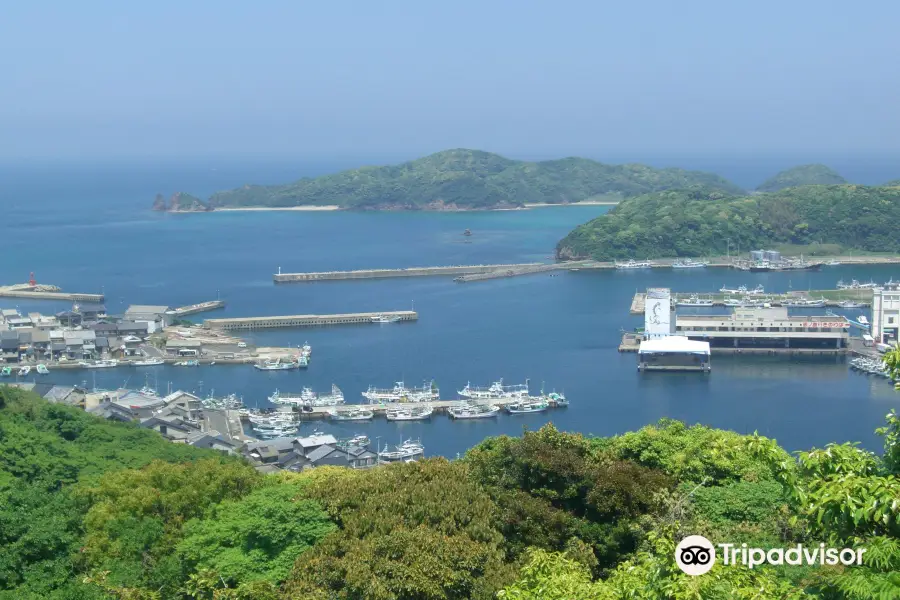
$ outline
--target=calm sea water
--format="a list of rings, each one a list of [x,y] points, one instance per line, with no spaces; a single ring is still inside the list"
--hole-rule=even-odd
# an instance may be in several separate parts
[[[852,439],[877,450],[882,442],[872,432],[900,398],[886,382],[851,373],[843,360],[751,357],[714,357],[712,374],[638,374],[634,354],[618,354],[619,330],[641,324],[627,313],[632,294],[649,286],[668,286],[677,291],[705,292],[728,286],[763,284],[768,291],[832,287],[839,278],[882,281],[900,274],[892,267],[833,267],[817,273],[750,274],[721,270],[686,273],[566,272],[461,285],[445,277],[274,286],[271,276],[276,270],[294,271],[546,260],[558,240],[574,226],[605,212],[605,207],[567,207],[505,212],[453,213],[326,213],[274,212],[171,215],[150,212],[149,205],[155,192],[187,189],[202,195],[247,182],[277,182],[330,169],[322,165],[68,166],[34,164],[0,167],[0,204],[3,210],[0,283],[22,282],[34,271],[38,281],[60,285],[64,290],[106,293],[109,312],[122,312],[128,304],[184,305],[221,296],[229,306],[208,316],[243,316],[409,309],[414,305],[421,319],[413,324],[257,331],[248,335],[258,345],[295,345],[308,340],[313,347],[313,365],[305,372],[261,373],[247,366],[57,371],[43,379],[108,387],[151,384],[219,395],[238,393],[248,405],[262,404],[274,390],[297,391],[305,385],[324,392],[334,381],[353,402],[370,384],[386,388],[401,379],[414,386],[434,378],[448,399],[468,382],[483,386],[501,377],[510,384],[530,379],[532,388],[563,389],[573,402],[571,408],[526,416],[502,416],[495,420],[456,422],[437,416],[427,423],[304,424],[305,432],[317,427],[340,435],[362,433],[388,444],[409,437],[421,437],[428,453],[455,456],[491,434],[516,434],[551,421],[563,429],[604,436],[632,430],[665,417],[771,436],[792,450]],[[68,307],[63,303],[0,299],[0,307],[54,312]],[[467,243],[460,233],[468,227],[474,234]]]

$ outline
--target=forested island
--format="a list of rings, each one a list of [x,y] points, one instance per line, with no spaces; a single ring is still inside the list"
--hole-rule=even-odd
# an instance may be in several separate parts
[[[185,193],[175,194],[168,204],[160,194],[154,203],[153,209],[177,212],[193,212],[229,208],[250,208],[333,207],[362,210],[467,210],[523,207],[528,204],[568,204],[600,198],[612,201],[650,192],[701,185],[728,193],[740,193],[740,188],[715,174],[671,168],[660,169],[638,164],[612,165],[582,158],[569,158],[536,162],[513,160],[492,153],[456,148],[397,165],[365,167],[314,178],[304,178],[286,185],[248,185],[232,190],[215,193],[207,202]]]
[[[557,244],[556,253],[559,259],[592,258],[598,260],[630,258],[689,257],[723,255],[729,250],[769,247],[787,244],[807,246],[814,244],[831,244],[843,249],[876,252],[900,253],[900,237],[896,234],[895,225],[900,217],[900,187],[845,185],[808,185],[786,188],[776,192],[738,195],[702,188],[657,192],[626,199],[608,213],[576,228]]]
[[[805,185],[831,185],[848,183],[843,177],[825,165],[819,164],[810,164],[795,167],[780,172],[759,185],[756,190],[760,192],[774,192],[790,187]]]
[[[590,438],[561,432],[549,425],[519,437],[490,437],[454,462],[439,458],[367,469],[325,467],[299,473],[261,474],[241,459],[170,442],[137,424],[108,422],[73,407],[51,404],[32,393],[0,385],[0,600],[289,600],[492,600],[619,600],[880,599],[900,595],[900,418],[892,412],[881,430],[886,451],[877,455],[847,443],[790,456],[772,440],[668,420],[614,438]],[[674,545],[687,533],[765,548],[826,545],[867,548],[864,566],[725,566],[718,560],[711,574],[695,578],[681,573],[674,561]]]

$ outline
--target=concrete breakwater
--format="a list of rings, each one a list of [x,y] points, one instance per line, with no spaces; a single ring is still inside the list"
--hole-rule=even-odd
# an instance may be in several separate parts
[[[204,326],[214,329],[232,330],[237,329],[250,329],[292,327],[312,327],[332,325],[375,323],[374,319],[382,317],[399,321],[415,321],[419,318],[415,311],[393,311],[391,312],[377,312],[355,313],[323,315],[303,315],[233,318],[211,319],[204,320]]]
[[[59,300],[100,303],[105,299],[103,294],[70,293],[59,291],[47,291],[41,288],[45,288],[59,290],[53,286],[32,286],[28,284],[17,284],[19,285],[0,286],[0,297],[11,297],[50,300]]]
[[[523,264],[462,265],[458,266],[415,267],[399,269],[371,269],[347,271],[314,272],[306,273],[283,273],[279,272],[273,276],[275,283],[292,283],[333,280],[371,279],[382,278],[434,276],[466,275],[504,271],[546,266],[542,263],[527,263]]]
[[[220,300],[215,300],[177,308],[171,311],[174,316],[179,317],[214,310],[225,307],[225,302]]]

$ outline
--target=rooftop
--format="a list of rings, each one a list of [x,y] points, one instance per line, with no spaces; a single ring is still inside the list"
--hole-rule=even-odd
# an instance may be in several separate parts
[[[333,435],[327,434],[320,434],[311,436],[296,438],[296,442],[304,449],[311,448],[328,444],[329,445],[333,445],[337,443],[336,439]]]

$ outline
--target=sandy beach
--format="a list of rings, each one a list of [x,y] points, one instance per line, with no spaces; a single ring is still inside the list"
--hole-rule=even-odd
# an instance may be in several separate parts
[[[619,204],[619,201],[579,201],[581,202],[565,203],[525,203],[523,207],[528,208],[551,207],[567,206],[587,206],[591,205],[604,206],[613,206]]]
[[[341,206],[333,205],[314,206],[310,205],[308,206],[280,207],[248,207],[226,208],[215,208],[213,212],[236,211],[329,211],[340,210]]]

